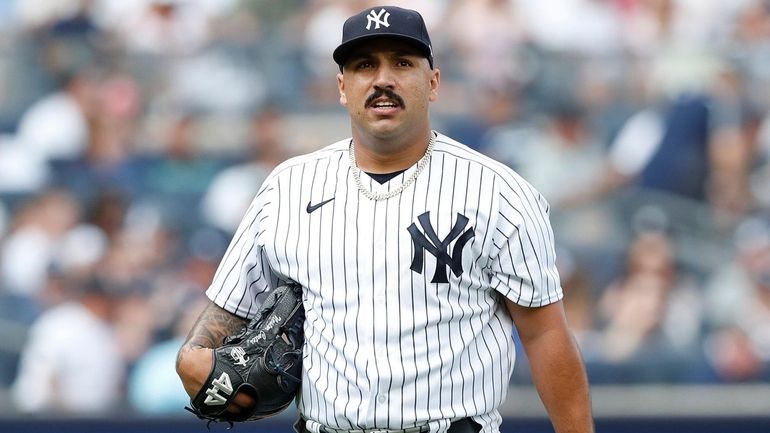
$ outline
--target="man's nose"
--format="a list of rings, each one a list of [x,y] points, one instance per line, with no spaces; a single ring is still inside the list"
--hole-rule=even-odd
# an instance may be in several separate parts
[[[391,88],[391,89],[395,87],[395,81],[393,72],[391,68],[383,65],[378,68],[373,85],[376,87]]]

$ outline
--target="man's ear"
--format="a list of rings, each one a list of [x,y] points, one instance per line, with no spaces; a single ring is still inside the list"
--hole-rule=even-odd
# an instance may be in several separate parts
[[[338,90],[340,95],[340,97],[339,101],[341,105],[346,107],[347,105],[347,99],[345,93],[344,87],[343,74],[342,73],[338,73],[336,77],[337,77]]]
[[[438,68],[434,68],[431,72],[430,87],[431,87],[429,97],[429,101],[433,102],[438,99],[438,91],[440,84],[440,71]]]

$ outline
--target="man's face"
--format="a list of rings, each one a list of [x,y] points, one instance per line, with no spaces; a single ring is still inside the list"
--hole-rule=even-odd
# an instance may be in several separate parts
[[[381,139],[397,137],[402,133],[428,124],[428,105],[437,98],[440,75],[438,69],[431,70],[428,60],[414,47],[406,42],[390,38],[380,38],[365,43],[355,50],[343,66],[343,73],[337,75],[341,103],[350,113],[353,126],[360,131]]]

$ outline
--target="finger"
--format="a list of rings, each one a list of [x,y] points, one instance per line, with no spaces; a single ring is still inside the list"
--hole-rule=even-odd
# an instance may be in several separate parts
[[[227,411],[231,413],[235,413],[237,414],[244,413],[251,410],[256,404],[256,400],[248,394],[241,392],[239,392],[228,407]]]

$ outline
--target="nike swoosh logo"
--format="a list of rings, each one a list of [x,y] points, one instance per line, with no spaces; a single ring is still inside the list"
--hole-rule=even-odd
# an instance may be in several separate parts
[[[309,214],[335,199],[333,197],[329,199],[321,202],[311,206],[311,202],[308,202],[306,210],[308,214]]]

